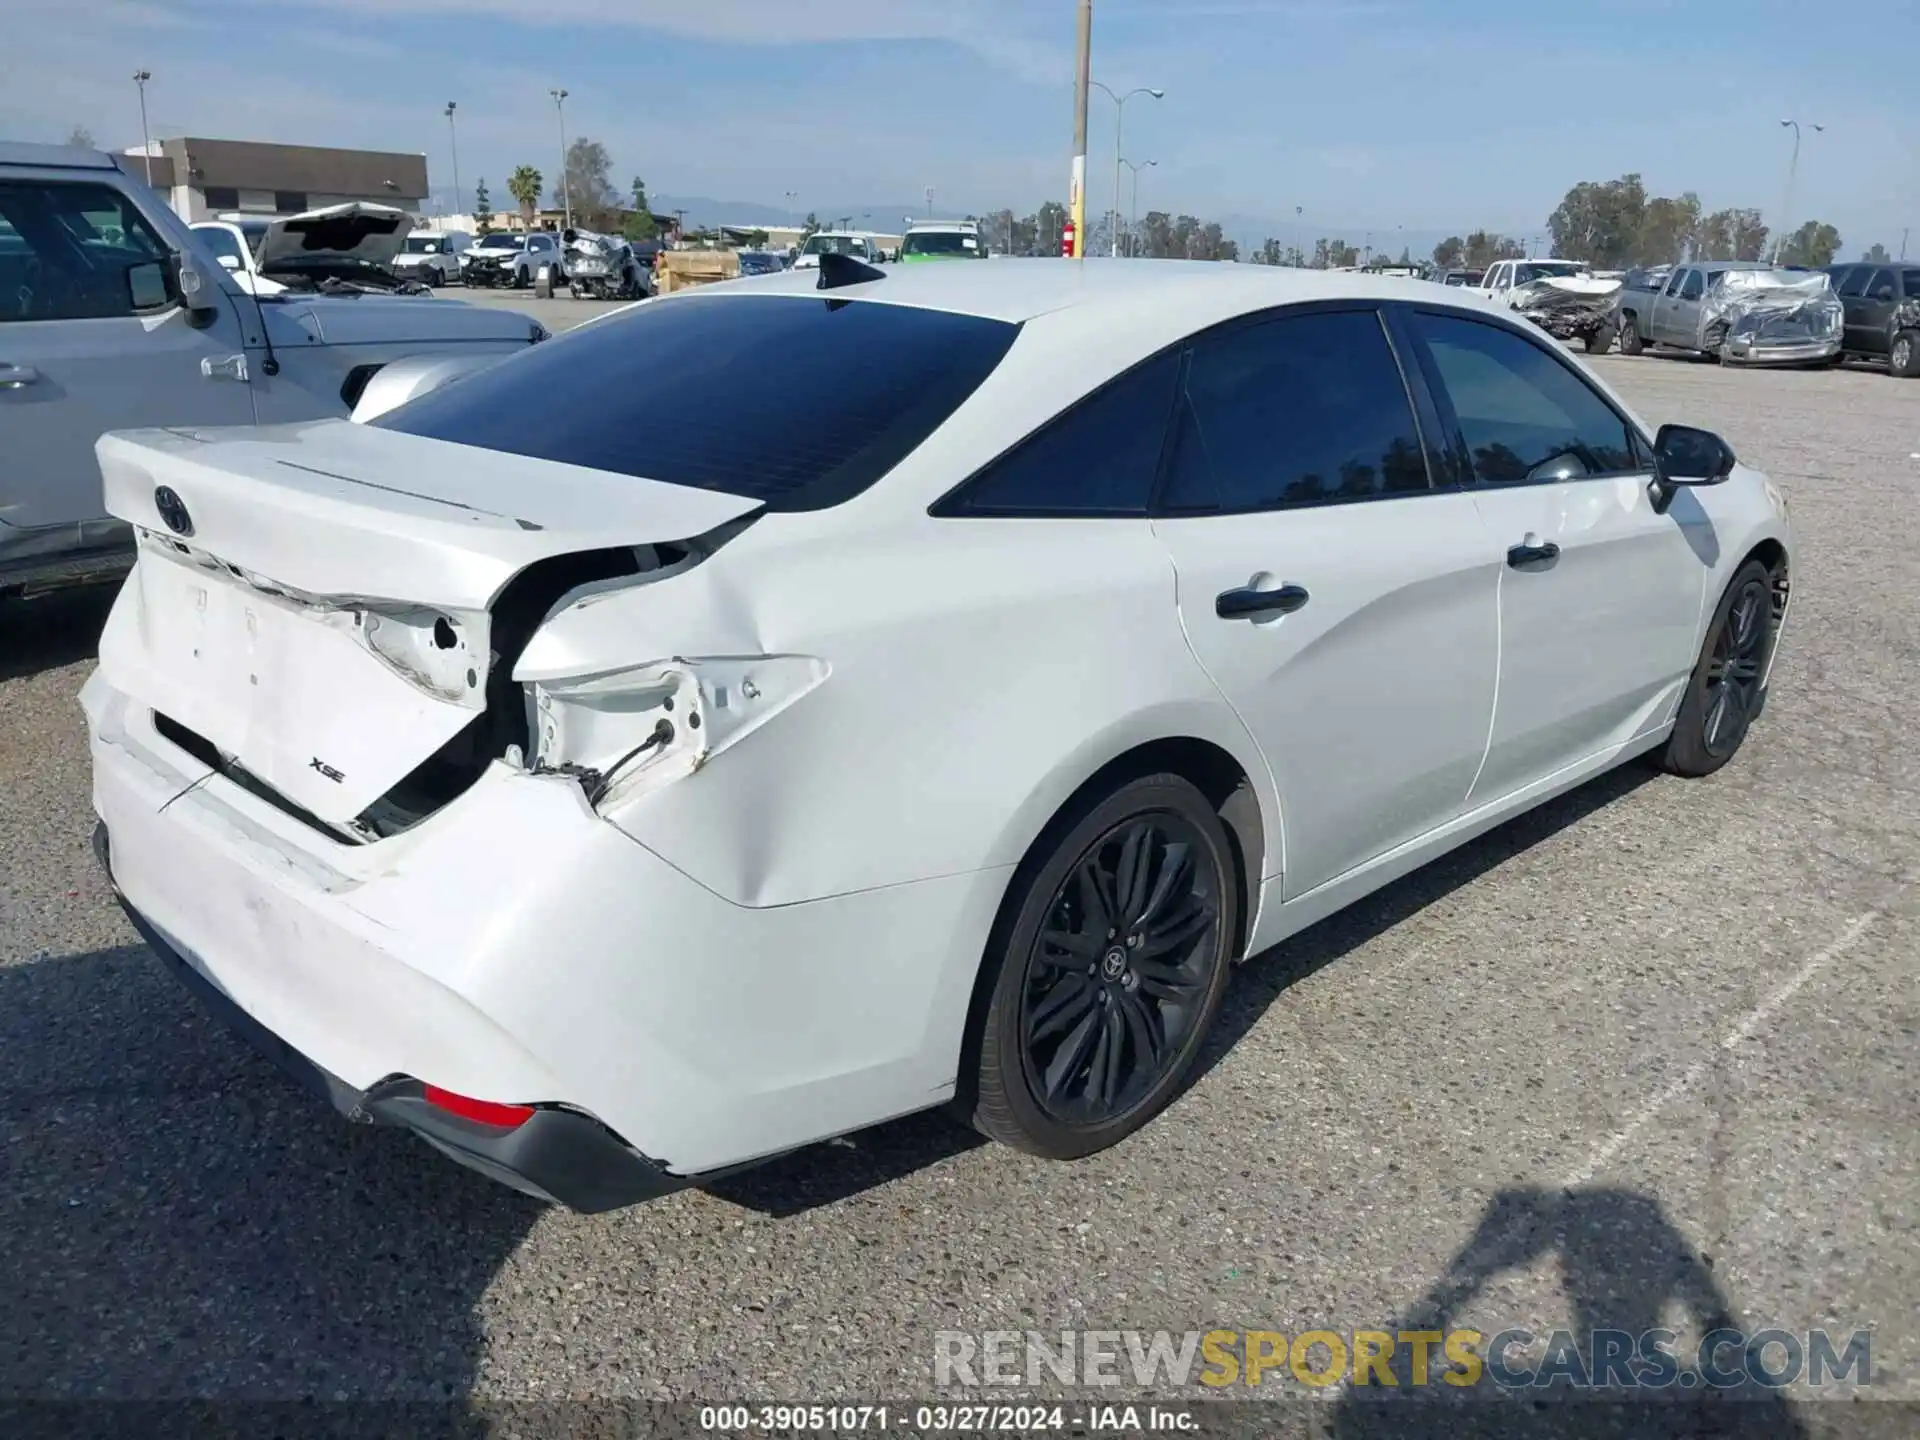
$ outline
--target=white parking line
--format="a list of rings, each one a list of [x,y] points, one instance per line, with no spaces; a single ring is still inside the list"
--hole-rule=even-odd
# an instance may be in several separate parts
[[[1881,913],[1874,910],[1851,922],[1833,942],[1807,960],[1796,972],[1743,1017],[1718,1043],[1720,1049],[1735,1054],[1739,1064],[1738,1047],[1823,969],[1846,952]],[[1562,1188],[1572,1189],[1586,1184],[1666,1108],[1692,1091],[1712,1066],[1711,1054],[1697,1061],[1646,1105],[1629,1123],[1602,1142],[1581,1166],[1568,1174],[1562,1182]]]

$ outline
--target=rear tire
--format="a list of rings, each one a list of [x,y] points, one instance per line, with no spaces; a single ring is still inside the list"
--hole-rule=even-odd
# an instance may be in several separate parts
[[[1203,794],[1182,776],[1156,773],[1091,797],[1057,823],[1014,877],[985,960],[995,969],[960,1102],[965,1119],[988,1137],[1046,1159],[1076,1159],[1108,1148],[1147,1123],[1178,1095],[1192,1071],[1226,989],[1243,907],[1239,868],[1226,826]]]
[[[1612,347],[1615,340],[1615,333],[1612,325],[1603,325],[1583,336],[1583,341],[1586,354],[1605,355]]]
[[[1920,377],[1920,330],[1908,329],[1896,333],[1890,342],[1888,366],[1890,374],[1904,378]]]
[[[1637,321],[1629,317],[1623,324],[1619,338],[1619,344],[1622,355],[1637,356],[1644,352],[1645,344],[1637,328]]]
[[[1737,753],[1757,712],[1775,641],[1772,576],[1764,564],[1752,559],[1739,569],[1717,605],[1667,746],[1660,753],[1660,765],[1672,774],[1700,778],[1719,769]]]

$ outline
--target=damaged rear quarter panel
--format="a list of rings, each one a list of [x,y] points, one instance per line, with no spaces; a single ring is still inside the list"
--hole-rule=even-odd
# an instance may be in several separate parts
[[[1100,765],[1134,745],[1176,734],[1212,740],[1238,756],[1250,775],[1263,772],[1247,738],[1193,661],[1178,625],[1171,568],[1144,520],[934,520],[919,514],[852,529],[844,512],[770,516],[698,568],[663,583],[599,591],[560,609],[531,641],[514,673],[523,681],[601,671],[677,656],[802,655],[820,657],[832,673],[818,688],[700,769],[608,811],[612,822],[705,887],[739,905],[772,906],[1015,863],[1060,804]]]

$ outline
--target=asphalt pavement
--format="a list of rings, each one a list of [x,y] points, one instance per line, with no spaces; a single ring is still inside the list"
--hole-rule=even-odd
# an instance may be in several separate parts
[[[1073,1165],[1034,1161],[929,1115],[814,1148],[706,1190],[591,1219],[544,1207],[461,1170],[405,1136],[342,1124],[204,1017],[137,943],[90,858],[89,769],[77,701],[105,601],[81,594],[0,609],[0,1389],[1,1397],[588,1397],[896,1401],[930,1393],[936,1332],[1366,1328],[1442,1308],[1474,1328],[1670,1325],[1872,1332],[1873,1395],[1920,1403],[1920,1079],[1915,1038],[1920,1018],[1920,546],[1920,386],[1872,372],[1746,373],[1666,358],[1598,362],[1647,419],[1714,426],[1787,491],[1801,539],[1793,608],[1768,710],[1734,764],[1704,782],[1624,769],[1513,823],[1251,963],[1236,979],[1202,1077],[1168,1114],[1114,1151]],[[553,322],[602,307],[491,296]],[[1815,1430],[1861,1408],[1805,1404],[1791,1423]]]

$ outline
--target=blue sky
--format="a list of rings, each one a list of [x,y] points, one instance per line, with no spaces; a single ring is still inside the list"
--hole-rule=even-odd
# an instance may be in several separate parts
[[[458,101],[461,181],[487,178],[500,205],[507,171],[525,161],[553,173],[559,150],[550,87],[567,87],[567,131],[606,143],[620,184],[636,172],[657,192],[778,206],[795,190],[802,210],[901,209],[934,185],[940,211],[1022,210],[1065,194],[1070,149],[1074,0],[261,0],[240,7],[179,0],[9,0],[8,44],[0,55],[0,137],[59,140],[77,123],[116,147],[140,137],[132,70],[147,67],[153,132],[426,151],[436,186],[452,188],[444,101]],[[1095,0],[1094,74],[1118,90],[1153,84],[1168,95],[1127,105],[1129,158],[1160,162],[1141,179],[1141,204],[1223,219],[1242,237],[1300,232],[1389,247],[1482,226],[1533,236],[1571,183],[1639,170],[1655,194],[1697,189],[1707,208],[1753,204],[1778,220],[1790,141],[1781,116],[1827,124],[1804,148],[1793,216],[1835,222],[1849,253],[1920,227],[1920,6],[1871,7],[1837,29],[1803,4],[1695,0],[1681,8],[1637,0],[1485,6],[1380,0]],[[1090,209],[1112,197],[1114,106],[1096,91],[1091,111]]]

